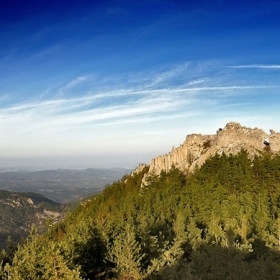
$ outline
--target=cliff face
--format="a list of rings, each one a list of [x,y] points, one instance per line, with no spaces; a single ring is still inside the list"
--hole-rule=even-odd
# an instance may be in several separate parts
[[[270,134],[266,134],[263,130],[256,128],[253,129],[242,126],[239,123],[231,122],[226,124],[225,128],[218,130],[215,135],[206,135],[196,134],[188,135],[184,143],[177,148],[174,148],[167,154],[159,156],[151,160],[149,173],[152,172],[159,175],[162,170],[168,171],[173,165],[185,173],[190,172],[194,169],[195,166],[201,166],[207,158],[216,154],[217,153],[222,155],[223,151],[226,155],[238,153],[242,148],[248,151],[250,156],[252,157],[257,154],[259,154],[265,150],[269,150],[270,152],[275,153],[280,151],[280,133],[276,133],[272,130],[270,130]]]

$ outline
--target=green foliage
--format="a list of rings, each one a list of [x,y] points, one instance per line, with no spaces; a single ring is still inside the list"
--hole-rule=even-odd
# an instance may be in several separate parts
[[[7,279],[22,280],[28,279],[37,280],[56,280],[60,279],[69,280],[76,280],[81,279],[79,276],[79,268],[77,267],[69,269],[67,265],[67,260],[65,260],[62,254],[62,247],[56,242],[47,242],[40,236],[36,232],[35,228],[33,228],[28,239],[27,239],[25,244],[20,245],[13,259],[12,265],[6,264],[5,269]]]
[[[114,271],[119,279],[128,279],[135,280],[142,279],[143,274],[141,270],[141,261],[144,255],[141,252],[141,245],[137,242],[134,227],[128,224],[114,239],[113,243],[109,251],[109,259],[114,265],[113,271]]]
[[[208,159],[202,167],[186,178],[184,174],[174,167],[168,172],[162,171],[160,175],[151,174],[146,180],[147,184],[141,187],[142,179],[147,169],[131,176],[127,176],[107,187],[102,194],[95,196],[84,201],[61,222],[49,228],[48,232],[43,236],[33,233],[24,244],[19,246],[12,260],[8,261],[4,251],[1,258],[7,263],[0,275],[5,280],[8,274],[14,279],[66,279],[139,279],[156,280],[181,279],[280,279],[280,214],[280,156],[268,154],[250,160],[246,151],[242,151],[238,154],[227,156],[223,154]]]

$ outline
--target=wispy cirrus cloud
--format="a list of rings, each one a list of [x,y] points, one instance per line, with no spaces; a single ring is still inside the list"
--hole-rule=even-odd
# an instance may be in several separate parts
[[[62,86],[58,89],[58,94],[62,94],[69,90],[70,90],[82,84],[83,83],[85,83],[89,78],[89,76],[80,76],[74,79]]]
[[[259,89],[267,89],[276,87],[274,86],[253,86],[255,85],[241,86],[234,85],[232,86],[202,87],[179,87],[145,90],[134,89],[113,90],[109,92],[99,93],[95,95],[87,95],[80,97],[28,102],[1,109],[0,112],[0,118],[3,126],[5,122],[17,124],[22,128],[18,131],[36,129],[48,131],[61,131],[74,128],[80,125],[90,124],[92,126],[109,123],[119,122],[133,122],[137,117],[137,122],[148,117],[150,121],[156,120],[160,117],[164,118],[169,115],[181,114],[183,110],[198,111],[205,106],[210,105],[209,101],[215,102],[225,94],[229,92],[236,95],[248,91]]]
[[[280,65],[272,65],[256,64],[250,64],[246,65],[234,65],[229,67],[232,68],[250,68],[254,69],[252,68],[263,69],[280,69]]]
[[[274,95],[279,89],[280,85],[273,81],[255,83],[251,78],[245,82],[234,76],[228,81],[227,66],[222,72],[220,68],[209,71],[209,64],[207,67],[186,64],[173,68],[144,74],[128,75],[126,80],[122,77],[107,78],[115,82],[109,86],[105,83],[93,84],[93,75],[83,75],[71,80],[61,87],[50,85],[47,98],[42,97],[24,102],[0,108],[0,128],[4,136],[0,152],[13,151],[13,146],[22,147],[21,151],[25,153],[39,153],[40,147],[50,153],[77,149],[85,151],[90,150],[103,149],[111,141],[120,146],[132,146],[127,142],[130,137],[140,140],[143,146],[149,146],[149,138],[140,135],[152,135],[156,133],[172,131],[172,135],[186,133],[186,127],[193,133],[201,121],[209,129],[221,120],[237,120],[236,116],[242,117],[247,116],[266,115],[258,101],[263,96],[262,92],[266,91],[266,97]],[[162,143],[172,142],[172,139],[165,139]],[[270,105],[274,107],[277,101],[273,100]],[[270,112],[277,110],[271,107]]]
[[[87,77],[85,76],[81,76],[73,80],[66,84],[65,89],[68,89],[76,86],[87,80]]]
[[[207,81],[204,79],[196,79],[194,80],[193,80],[189,82],[188,83],[189,86],[193,85],[202,84],[200,83],[204,83]]]

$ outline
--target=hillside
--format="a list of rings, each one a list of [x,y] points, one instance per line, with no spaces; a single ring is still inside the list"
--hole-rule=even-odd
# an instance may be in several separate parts
[[[0,243],[2,248],[3,248],[9,235],[16,240],[28,234],[32,224],[36,225],[39,230],[43,230],[46,226],[48,220],[52,223],[59,221],[63,217],[64,213],[65,207],[39,194],[33,193],[25,193],[11,192],[3,190],[0,190]]]
[[[151,171],[149,166],[141,165],[130,174],[108,186],[99,194],[81,201],[77,208],[41,235],[34,230],[24,243],[19,246],[16,251],[2,252],[3,268],[0,272],[1,279],[50,279],[79,280],[83,279],[158,280],[228,280],[247,280],[280,279],[280,155],[275,148],[279,143],[272,137],[268,139],[269,145],[263,143],[264,139],[258,138],[261,142],[258,146],[253,145],[254,140],[249,132],[251,142],[246,142],[242,135],[251,130],[232,123],[225,130],[224,135],[237,135],[230,139],[230,144],[239,143],[240,150],[233,153],[226,152],[236,146],[223,146],[223,151],[208,156],[201,165],[194,166],[191,172],[185,172],[174,165],[167,170],[162,169],[159,174]],[[218,146],[222,138],[218,138],[216,144],[202,148],[207,150]],[[263,137],[268,137],[259,130],[254,130]],[[239,132],[233,132],[230,127],[236,127]]]

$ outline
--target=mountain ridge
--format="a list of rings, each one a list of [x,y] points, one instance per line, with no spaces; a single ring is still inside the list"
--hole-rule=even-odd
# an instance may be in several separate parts
[[[157,156],[151,160],[149,171],[146,175],[143,181],[145,182],[145,178],[152,173],[159,175],[162,170],[167,172],[174,166],[186,174],[193,171],[196,166],[200,167],[208,158],[215,155],[224,153],[227,155],[231,154],[235,155],[243,149],[247,151],[250,157],[263,154],[265,152],[276,153],[280,152],[280,133],[270,129],[270,134],[265,133],[263,130],[256,127],[254,129],[244,126],[237,122],[228,122],[224,128],[219,128],[214,135],[191,134],[187,136],[183,144],[176,148],[173,147],[171,151],[166,154]]]

